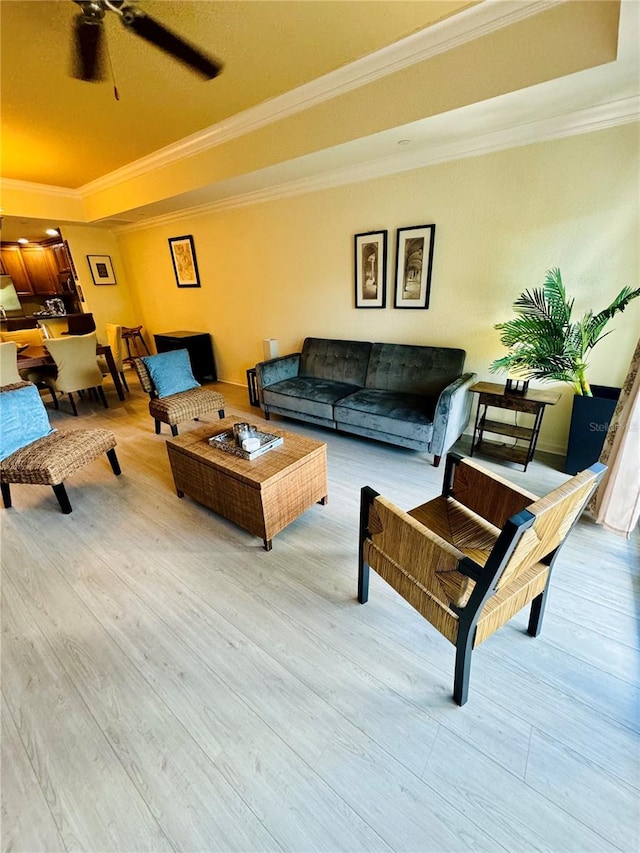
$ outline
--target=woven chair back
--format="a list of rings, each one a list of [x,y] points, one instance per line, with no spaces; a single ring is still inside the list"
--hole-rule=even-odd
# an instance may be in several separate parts
[[[85,335],[70,335],[63,338],[55,338],[47,340],[46,346],[55,362],[57,369],[57,376],[55,380],[55,386],[60,392],[65,393],[101,386],[103,379],[102,373],[98,365],[96,353],[97,338],[96,332]]]
[[[12,384],[21,382],[21,378],[18,371],[17,364],[17,346],[15,342],[10,341],[0,343],[0,386],[6,386]]]
[[[141,358],[133,358],[132,361],[140,382],[143,391],[153,396],[155,391],[154,386],[147,368]]]
[[[534,523],[521,537],[496,584],[496,589],[500,589],[517,578],[530,567],[552,553],[564,540],[584,506],[599,475],[590,470],[584,470],[542,498],[529,505],[526,509],[536,517]]]
[[[499,529],[503,528],[508,519],[537,501],[539,496],[520,488],[516,492],[512,483],[492,472],[490,480],[487,476],[487,472],[472,459],[466,458],[454,467],[454,477],[451,492],[452,497]]]

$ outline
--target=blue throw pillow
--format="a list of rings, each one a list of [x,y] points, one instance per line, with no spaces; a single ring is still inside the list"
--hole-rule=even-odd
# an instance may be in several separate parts
[[[201,386],[193,376],[187,349],[180,349],[152,356],[141,357],[148,370],[159,397],[164,397]]]
[[[35,385],[27,385],[13,390],[0,392],[0,460],[4,459],[19,449],[47,435],[56,432],[50,425],[45,406]]]

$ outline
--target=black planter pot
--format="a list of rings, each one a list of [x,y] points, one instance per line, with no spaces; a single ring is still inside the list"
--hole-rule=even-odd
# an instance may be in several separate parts
[[[574,395],[565,469],[565,473],[573,475],[587,468],[598,460],[620,394],[621,388],[591,385],[593,397]]]

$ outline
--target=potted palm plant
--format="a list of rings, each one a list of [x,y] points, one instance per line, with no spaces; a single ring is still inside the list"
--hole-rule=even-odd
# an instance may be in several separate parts
[[[560,270],[556,268],[547,271],[543,287],[524,291],[512,305],[517,315],[514,319],[495,325],[501,334],[501,341],[508,349],[508,353],[490,364],[490,372],[504,371],[527,380],[568,382],[575,392],[565,472],[573,474],[597,460],[620,391],[606,386],[591,386],[587,378],[588,357],[593,347],[609,333],[604,331],[610,320],[640,294],[640,289],[623,288],[608,307],[596,313],[589,309],[579,320],[572,320],[573,298],[568,298],[562,280]]]

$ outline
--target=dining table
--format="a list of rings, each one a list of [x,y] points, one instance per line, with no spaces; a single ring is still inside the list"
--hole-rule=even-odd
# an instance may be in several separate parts
[[[18,370],[22,371],[27,369],[45,366],[55,366],[55,361],[48,351],[45,345],[30,345],[25,349],[18,353],[17,362]],[[98,343],[96,347],[96,355],[100,355],[104,357],[111,376],[113,380],[114,386],[119,399],[125,400],[124,391],[117,367],[114,360],[112,351],[109,345]]]

